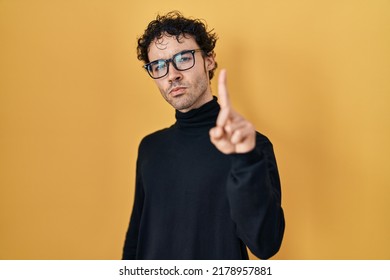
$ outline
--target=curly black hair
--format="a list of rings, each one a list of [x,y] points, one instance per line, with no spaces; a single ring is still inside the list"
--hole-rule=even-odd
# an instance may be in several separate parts
[[[195,19],[185,18],[179,11],[172,11],[164,15],[157,15],[156,19],[150,22],[143,35],[138,39],[137,54],[138,59],[145,63],[149,63],[148,52],[150,44],[156,39],[162,38],[165,33],[175,37],[178,42],[183,35],[185,37],[189,35],[193,37],[205,55],[212,55],[218,38],[216,34],[212,30],[208,31],[206,23],[199,19]],[[210,81],[214,75],[214,72],[217,67],[217,63],[215,63],[215,68],[209,71]]]

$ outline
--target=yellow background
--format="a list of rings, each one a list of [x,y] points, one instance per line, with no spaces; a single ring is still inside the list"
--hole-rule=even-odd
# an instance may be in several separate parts
[[[234,107],[253,122],[258,130],[269,136],[274,145],[280,171],[283,190],[283,203],[287,225],[282,248],[274,259],[390,259],[390,147],[390,1],[296,0],[187,1],[77,0],[0,0],[0,259],[119,259],[132,205],[137,146],[143,136],[174,122],[174,112],[161,97],[153,82],[141,68],[142,63],[135,58],[136,39],[157,13],[176,9],[188,16],[203,18],[219,35],[216,51],[220,69],[227,68],[230,93]],[[216,95],[216,85],[213,79],[213,89]]]

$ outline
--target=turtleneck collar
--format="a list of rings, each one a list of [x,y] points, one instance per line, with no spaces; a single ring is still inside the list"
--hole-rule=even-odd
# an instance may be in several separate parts
[[[213,100],[206,103],[200,107],[189,111],[185,113],[176,110],[176,115],[175,113],[176,121],[175,126],[179,129],[186,132],[196,133],[201,132],[207,131],[215,126],[216,121],[218,114],[220,110],[220,107],[217,101],[217,97],[213,96]]]

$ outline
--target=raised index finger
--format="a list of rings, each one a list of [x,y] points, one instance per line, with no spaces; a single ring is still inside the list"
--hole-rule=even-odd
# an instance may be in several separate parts
[[[219,75],[218,82],[218,92],[219,102],[222,109],[230,107],[230,102],[228,94],[227,85],[227,76],[226,69],[222,69]]]

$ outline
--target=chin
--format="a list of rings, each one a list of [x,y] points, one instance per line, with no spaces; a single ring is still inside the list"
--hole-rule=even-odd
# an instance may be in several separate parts
[[[175,109],[180,111],[184,111],[185,112],[190,110],[193,105],[194,104],[179,103],[175,103],[173,102],[169,104]]]

